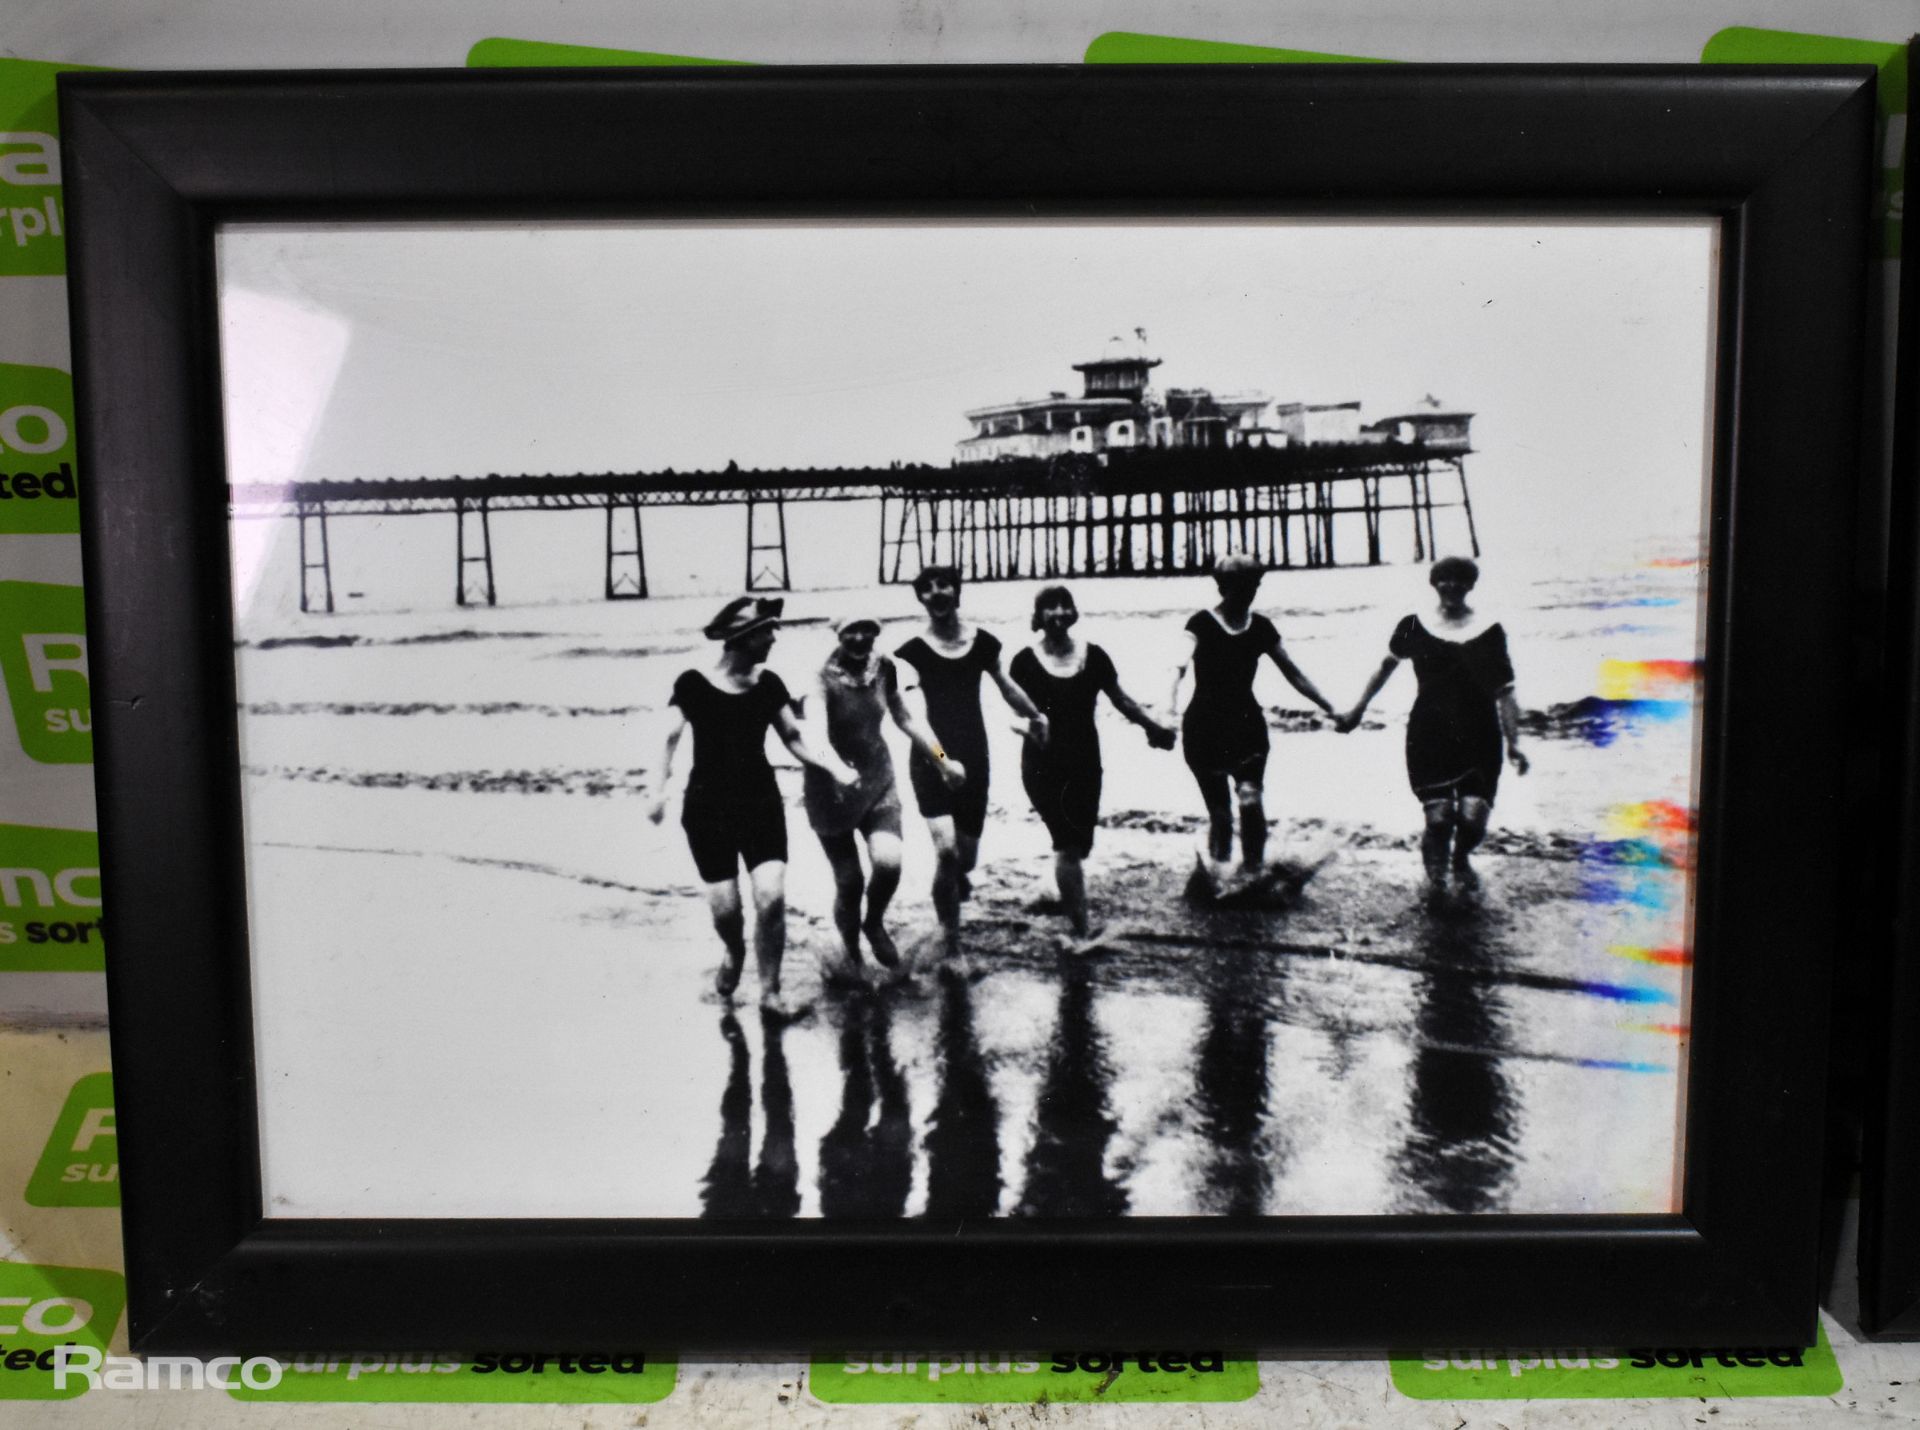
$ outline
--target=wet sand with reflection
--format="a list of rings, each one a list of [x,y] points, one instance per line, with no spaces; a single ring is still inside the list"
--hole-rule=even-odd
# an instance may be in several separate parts
[[[1015,872],[985,879],[968,928],[972,973],[935,972],[871,993],[820,993],[810,1015],[796,1024],[716,1012],[734,1067],[720,1103],[714,1166],[746,1167],[749,1141],[760,1139],[754,1183],[770,1165],[799,1180],[774,1197],[721,1195],[711,1174],[700,1207],[707,1216],[810,1214],[828,1217],[1214,1215],[1664,1209],[1673,1190],[1648,1148],[1612,1136],[1638,1124],[1670,1139],[1677,1043],[1634,1009],[1680,987],[1584,979],[1563,968],[1565,950],[1539,944],[1541,928],[1588,917],[1573,864],[1508,856],[1490,860],[1484,897],[1434,911],[1423,905],[1398,852],[1337,859],[1289,911],[1192,911],[1192,936],[1119,935],[1111,952],[1087,959],[1056,953]],[[1136,867],[1100,891],[1124,929],[1128,902],[1158,909],[1170,874]],[[828,1073],[796,1094],[826,1124],[793,1161],[796,1060]],[[1353,903],[1401,908],[1356,934]],[[833,1061],[793,1058],[794,1047],[833,1044]]]
[[[400,614],[309,626],[314,646],[262,640],[239,651],[256,1001],[270,1204],[284,1215],[923,1217],[1659,1211],[1672,1208],[1684,1056],[1689,705],[1615,700],[1621,661],[1683,653],[1692,572],[1649,567],[1605,587],[1556,577],[1510,602],[1535,772],[1502,785],[1477,902],[1435,913],[1419,899],[1418,813],[1401,773],[1401,716],[1412,682],[1388,688],[1362,731],[1337,737],[1295,711],[1275,710],[1268,792],[1276,857],[1336,851],[1291,909],[1234,912],[1187,901],[1200,804],[1181,763],[1110,721],[1106,820],[1087,870],[1096,915],[1121,931],[1110,953],[1076,962],[1057,952],[1047,837],[1020,792],[1016,737],[996,716],[993,803],[964,933],[973,971],[847,996],[823,988],[818,961],[834,948],[829,874],[788,771],[788,988],[813,1000],[809,1017],[783,1026],[711,1002],[717,948],[680,830],[642,818],[661,700],[710,602],[460,614],[503,638],[419,643],[424,618]],[[1297,655],[1329,688],[1356,689],[1400,607],[1407,571],[1293,576],[1276,613]],[[1204,595],[1199,582],[1113,582],[1082,592],[1088,627],[1143,690],[1172,665],[1182,612]],[[905,881],[892,924],[907,944],[932,930],[925,825],[908,810]],[[819,624],[783,632],[773,664],[792,677],[818,663],[831,635]],[[1010,636],[1027,593],[1013,586],[973,591],[980,615]],[[815,595],[791,604],[815,621],[845,597]],[[1620,635],[1622,600],[1645,633]]]

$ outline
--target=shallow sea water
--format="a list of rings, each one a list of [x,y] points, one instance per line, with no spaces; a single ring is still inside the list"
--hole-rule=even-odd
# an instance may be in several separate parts
[[[1291,909],[1224,913],[1188,900],[1201,808],[1185,766],[1103,711],[1107,823],[1089,866],[1092,898],[1117,935],[1109,954],[1073,961],[1057,953],[1048,844],[1019,787],[1014,719],[988,695],[995,768],[991,816],[966,926],[971,977],[930,973],[871,996],[824,990],[831,887],[789,769],[788,983],[814,1010],[794,1024],[761,1018],[751,966],[735,1011],[705,993],[718,950],[677,825],[643,818],[673,676],[712,657],[697,631],[719,603],[712,596],[299,617],[274,600],[240,616],[239,678],[268,1192],[279,1214],[860,1216],[1663,1211],[1674,1206],[1685,1010],[1697,566],[1661,553],[1525,579],[1490,568],[1476,599],[1508,626],[1534,770],[1503,781],[1477,899],[1432,912],[1419,899],[1418,806],[1406,789],[1399,744],[1414,681],[1403,669],[1352,736],[1335,736],[1269,668],[1259,689],[1274,728],[1267,787],[1279,858],[1331,858]],[[1398,617],[1432,603],[1417,566],[1274,574],[1261,596],[1298,662],[1338,705],[1357,695]],[[1135,697],[1163,706],[1187,615],[1212,599],[1203,579],[1076,581],[1085,637],[1106,646]],[[831,645],[826,619],[856,607],[890,618],[882,650],[915,630],[911,593],[894,587],[793,594],[771,664],[797,692]],[[891,922],[908,946],[928,931],[931,849],[909,799],[905,881]],[[965,612],[1017,647],[1036,582],[969,587]]]

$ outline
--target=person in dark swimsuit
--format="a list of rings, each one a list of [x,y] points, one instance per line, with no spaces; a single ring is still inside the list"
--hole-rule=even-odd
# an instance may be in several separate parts
[[[1353,708],[1340,717],[1335,728],[1351,730],[1402,660],[1412,660],[1419,690],[1407,726],[1406,761],[1410,786],[1426,812],[1422,851],[1430,898],[1444,896],[1449,871],[1462,889],[1471,890],[1478,882],[1468,855],[1483,841],[1501,773],[1503,748],[1517,775],[1526,774],[1530,763],[1519,747],[1515,678],[1502,625],[1484,621],[1466,602],[1480,575],[1476,564],[1467,558],[1447,557],[1433,564],[1429,579],[1439,598],[1430,624],[1414,614],[1401,619],[1391,636],[1389,651]]]
[[[929,619],[924,631],[897,649],[895,658],[915,671],[923,694],[927,723],[940,747],[938,757],[916,746],[909,758],[909,774],[919,808],[926,819],[937,851],[933,898],[949,960],[958,954],[959,905],[968,892],[986,816],[990,774],[988,748],[980,691],[981,676],[990,676],[1011,708],[1029,721],[1032,737],[1045,741],[1046,719],[1001,667],[1001,643],[987,631],[962,624],[959,615],[960,575],[953,566],[931,565],[914,577],[913,589]]]
[[[883,921],[901,875],[901,810],[893,762],[882,729],[887,717],[909,738],[916,755],[939,748],[934,736],[903,699],[894,660],[873,650],[882,623],[864,613],[835,622],[837,645],[820,669],[810,703],[816,746],[829,746],[858,772],[858,782],[851,786],[838,783],[825,772],[809,767],[804,774],[804,805],[833,871],[836,889],[834,919],[842,941],[844,960],[832,974],[838,982],[864,983],[859,943],[863,930],[877,963],[891,970],[899,965],[898,951]],[[871,874],[863,872],[856,836],[865,841]]]
[[[1075,640],[1071,633],[1078,619],[1077,606],[1067,588],[1053,585],[1036,594],[1032,623],[1042,640],[1014,655],[1008,673],[1047,718],[1046,743],[1027,742],[1022,755],[1022,778],[1030,800],[1052,837],[1058,891],[1079,947],[1086,948],[1094,938],[1088,918],[1083,862],[1091,850],[1098,821],[1103,772],[1095,716],[1096,704],[1102,692],[1123,716],[1141,728],[1155,749],[1173,749],[1177,732],[1161,724],[1119,687],[1115,666],[1102,647]]]
[[[745,864],[756,910],[755,943],[763,1010],[779,1016],[796,1010],[782,999],[780,986],[785,944],[784,878],[787,847],[784,807],[764,745],[770,727],[797,758],[843,785],[858,783],[860,776],[831,751],[817,752],[806,738],[780,676],[761,668],[772,647],[783,601],[743,597],[729,603],[705,629],[707,638],[722,642],[721,657],[710,672],[687,670],[676,679],[670,701],[675,714],[667,732],[651,820],[664,820],[676,751],[686,730],[693,731],[693,754],[683,804],[682,823],[726,957],[715,979],[720,995],[730,999],[739,982],[746,954],[739,868]]]
[[[1251,609],[1265,570],[1250,554],[1234,552],[1220,558],[1213,573],[1221,599],[1214,608],[1196,613],[1184,627],[1192,642],[1189,656],[1176,670],[1169,709],[1178,710],[1182,685],[1191,666],[1194,677],[1193,694],[1182,719],[1183,755],[1200,788],[1209,816],[1209,851],[1216,864],[1225,864],[1232,856],[1237,808],[1244,869],[1249,875],[1262,867],[1267,831],[1262,792],[1269,742],[1265,716],[1253,692],[1260,660],[1269,657],[1293,687],[1330,717],[1334,708],[1290,658],[1273,623]]]

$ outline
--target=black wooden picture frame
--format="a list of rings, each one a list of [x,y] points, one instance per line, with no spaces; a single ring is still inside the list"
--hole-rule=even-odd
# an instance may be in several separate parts
[[[116,931],[109,971],[132,1343],[147,1352],[538,1345],[588,1350],[1187,1342],[1327,1352],[1419,1345],[1805,1344],[1813,1339],[1828,972],[1855,827],[1841,801],[1841,731],[1853,712],[1847,651],[1874,110],[1870,69],[1252,66],[1179,69],[781,69],[681,72],[67,75],[61,78],[103,866]],[[656,1220],[287,1220],[263,1215],[253,1064],[213,254],[223,221],[932,216],[1710,217],[1723,223],[1683,1205],[1674,1215],[1381,1217],[778,1224]]]
[[[1862,979],[1867,992],[1860,1018],[1866,1046],[1862,1131],[1858,1264],[1861,1323],[1873,1336],[1888,1340],[1920,1338],[1920,1124],[1915,1108],[1920,1094],[1920,961],[1916,961],[1916,910],[1920,908],[1920,867],[1915,842],[1920,806],[1913,781],[1920,762],[1920,569],[1920,330],[1920,296],[1910,278],[1920,267],[1920,246],[1909,222],[1902,229],[1888,532],[1885,722],[1881,774],[1890,796],[1883,833],[1876,911],[1884,911],[1885,923],[1876,922]],[[1906,180],[1911,185],[1917,169],[1908,146]],[[1920,39],[1908,46],[1908,75]]]

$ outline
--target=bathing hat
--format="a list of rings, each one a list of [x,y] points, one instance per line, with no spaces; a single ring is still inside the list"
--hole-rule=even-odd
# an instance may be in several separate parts
[[[761,629],[778,623],[784,606],[784,598],[762,598],[743,596],[728,603],[704,629],[703,633],[708,639],[732,642]]]

